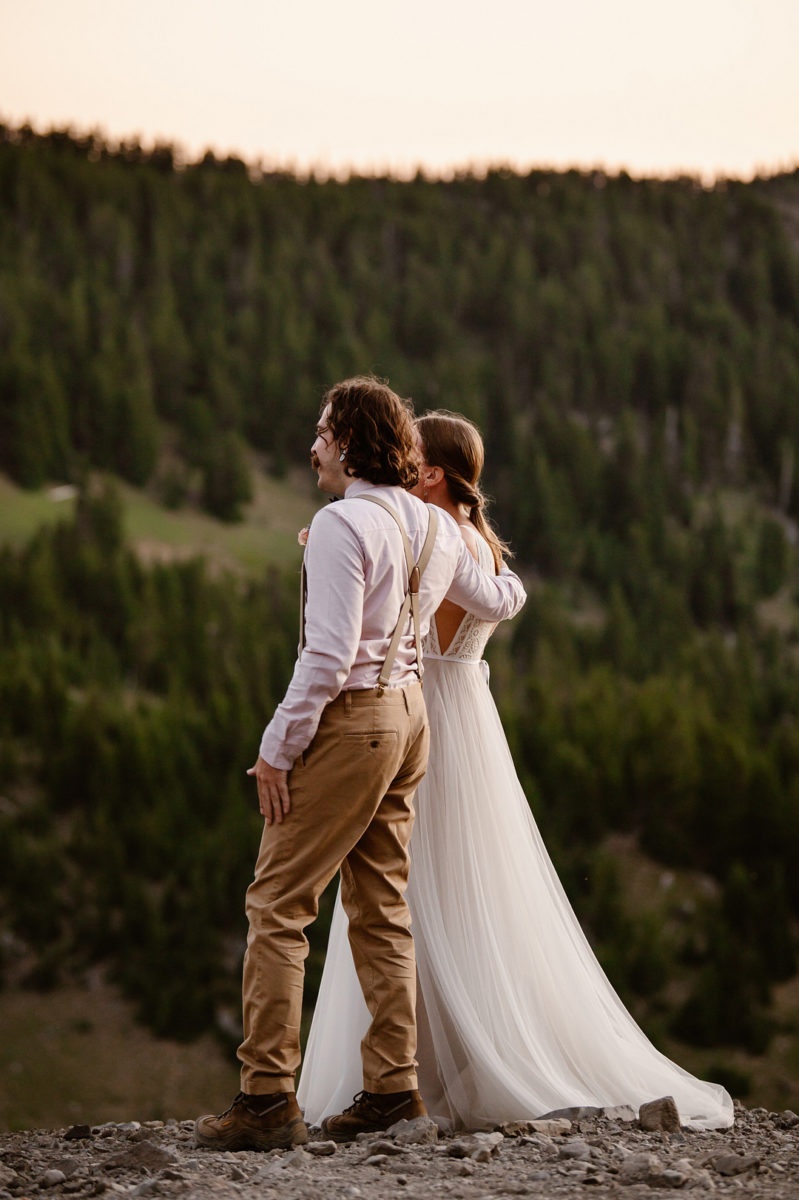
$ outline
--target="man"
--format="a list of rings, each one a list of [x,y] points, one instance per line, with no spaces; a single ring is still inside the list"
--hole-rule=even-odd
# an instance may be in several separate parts
[[[414,631],[407,615],[410,576],[418,589],[418,633],[423,634],[444,595],[487,621],[513,616],[526,599],[520,580],[508,569],[492,578],[479,571],[451,517],[408,494],[419,474],[410,406],[379,380],[359,377],[335,385],[326,395],[311,454],[320,489],[345,500],[319,511],[311,524],[306,547],[307,596],[303,643],[290,686],[264,733],[254,773],[265,824],[253,882],[247,893],[249,932],[243,979],[244,1041],[240,1047],[241,1091],[226,1114],[198,1118],[195,1129],[199,1145],[230,1149],[268,1149],[306,1142],[308,1133],[294,1095],[294,1075],[299,1065],[306,926],[317,916],[319,895],[339,868],[353,956],[372,1022],[361,1047],[365,1089],[349,1109],[325,1122],[325,1133],[341,1142],[425,1112],[416,1081],[415,966],[405,894],[414,792],[427,767],[428,735]]]

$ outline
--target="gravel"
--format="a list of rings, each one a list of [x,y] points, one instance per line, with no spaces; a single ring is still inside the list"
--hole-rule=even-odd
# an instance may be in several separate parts
[[[192,1121],[148,1121],[0,1134],[0,1200],[15,1197],[182,1197],[193,1200],[394,1200],[398,1195],[409,1200],[488,1200],[521,1195],[536,1200],[576,1200],[583,1197],[641,1200],[675,1192],[692,1199],[738,1197],[756,1200],[797,1200],[799,1196],[799,1117],[789,1111],[777,1113],[737,1105],[734,1129],[712,1132],[644,1128],[627,1113],[607,1115],[611,1110],[579,1110],[544,1121],[516,1122],[492,1132],[438,1136],[428,1125],[407,1123],[348,1145],[335,1145],[314,1129],[307,1147],[267,1152],[215,1152],[194,1146]],[[651,1113],[644,1113],[644,1124],[651,1124]]]

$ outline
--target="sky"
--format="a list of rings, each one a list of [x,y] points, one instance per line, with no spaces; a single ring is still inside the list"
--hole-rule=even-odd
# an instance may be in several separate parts
[[[742,176],[799,167],[799,0],[478,0],[280,0],[0,0],[0,119],[11,124],[99,129],[111,140],[138,136],[147,146],[158,140],[176,143],[193,159],[207,149],[302,172],[411,174],[418,168],[437,175],[490,166],[627,169],[634,175]]]

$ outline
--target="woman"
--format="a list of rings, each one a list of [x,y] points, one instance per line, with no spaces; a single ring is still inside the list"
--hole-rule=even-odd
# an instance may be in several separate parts
[[[674,1097],[683,1125],[700,1130],[732,1125],[732,1101],[721,1086],[698,1081],[663,1056],[645,1037],[612,989],[581,930],[546,851],[517,778],[480,657],[493,628],[445,601],[431,624],[424,655],[424,691],[432,733],[428,771],[417,792],[408,901],[412,916],[418,970],[419,1087],[431,1116],[445,1128],[479,1129],[571,1106],[634,1106],[668,1094]],[[351,959],[343,910],[337,900],[322,981],[297,1094],[308,1120],[315,1123],[348,1104],[360,1085],[358,1045],[370,1021]],[[477,429],[461,416],[441,411],[417,421],[423,464],[417,492],[452,515],[481,568],[498,571],[504,548],[484,517],[479,481],[483,463],[483,444]]]

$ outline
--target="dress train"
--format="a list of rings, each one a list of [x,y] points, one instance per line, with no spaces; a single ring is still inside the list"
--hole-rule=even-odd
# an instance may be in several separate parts
[[[695,1129],[725,1128],[733,1123],[733,1103],[722,1086],[698,1080],[660,1053],[641,1031],[612,988],[581,929],[552,864],[518,780],[480,659],[491,628],[467,616],[446,654],[440,652],[433,622],[425,655],[425,695],[431,727],[431,755],[427,773],[417,792],[408,895],[417,960],[419,1039],[419,1086],[431,1116],[446,1129],[480,1129],[572,1106],[638,1106],[663,1095],[674,1096],[683,1125]],[[313,1124],[347,1106],[362,1086],[359,1045],[370,1021],[348,945],[346,915],[337,899],[322,980],[298,1089],[298,1099]],[[481,565],[491,568],[483,548]]]

